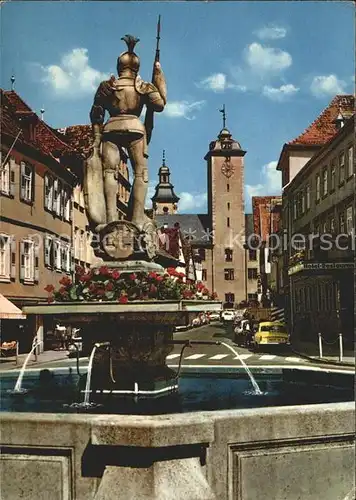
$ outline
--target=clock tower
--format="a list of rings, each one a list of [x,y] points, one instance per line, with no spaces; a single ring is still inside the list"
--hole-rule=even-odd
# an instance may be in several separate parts
[[[226,127],[225,105],[221,111],[223,115],[223,127],[218,136],[217,140],[211,142],[208,152],[204,158],[207,162],[208,186],[208,211],[212,234],[211,263],[209,271],[212,277],[208,280],[214,290],[228,308],[246,299],[246,270],[245,259],[246,253],[244,248],[245,240],[244,182],[244,158],[245,152]]]

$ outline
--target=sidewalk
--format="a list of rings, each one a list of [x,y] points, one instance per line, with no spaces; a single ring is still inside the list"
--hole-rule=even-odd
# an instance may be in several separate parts
[[[62,360],[68,360],[68,355],[67,357],[68,351],[66,350],[49,350],[45,351],[37,356],[37,362],[34,355],[32,355],[28,363],[27,367],[36,367],[41,365],[45,363]],[[22,366],[26,358],[27,353],[18,355],[18,363],[16,366],[16,356],[4,357],[0,358],[0,371],[19,370]]]
[[[322,347],[323,352],[323,356],[321,359],[319,356],[319,347],[317,343],[305,342],[298,341],[294,343],[292,341],[292,348],[293,352],[301,357],[317,362],[329,364],[333,364],[341,366],[351,366],[355,367],[355,353],[353,350],[344,348],[343,353],[343,359],[340,363],[339,358],[339,347],[338,343],[331,346],[324,343]]]

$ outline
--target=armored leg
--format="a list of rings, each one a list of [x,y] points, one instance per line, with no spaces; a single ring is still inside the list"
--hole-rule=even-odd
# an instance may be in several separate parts
[[[120,162],[120,152],[118,147],[115,143],[108,141],[104,141],[102,144],[103,168],[104,172],[104,190],[106,202],[107,223],[113,222],[118,220],[117,203],[117,196],[118,186],[116,178],[116,172],[117,166]]]
[[[134,175],[133,187],[132,187],[130,203],[130,210],[132,214],[131,219],[140,229],[142,226],[146,220],[146,217],[144,212],[145,202],[148,186],[148,177],[147,160],[145,156],[145,139],[143,138],[130,144],[128,150],[130,161],[133,169]]]

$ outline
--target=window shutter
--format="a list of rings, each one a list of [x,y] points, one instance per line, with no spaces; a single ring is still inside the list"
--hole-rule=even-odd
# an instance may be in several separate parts
[[[53,210],[56,214],[57,213],[58,197],[58,179],[55,179],[54,182],[54,187],[53,204]]]
[[[10,166],[10,173],[9,171],[10,179],[10,194],[11,196],[15,196],[15,170],[16,166],[15,162],[11,157],[9,162]]]
[[[44,257],[45,266],[50,268],[51,264],[51,245],[52,241],[50,237],[47,235],[45,235],[44,255]]]
[[[39,281],[39,244],[35,242],[34,245],[34,280],[37,284]]]
[[[75,254],[74,247],[72,244],[70,247],[70,270],[73,274],[75,270]]]
[[[61,207],[60,214],[62,218],[64,218],[65,212],[66,196],[66,192],[64,188],[65,187],[62,187],[61,192]]]
[[[20,280],[22,280],[22,282],[25,278],[25,262],[24,247],[25,245],[23,241],[21,241],[20,244]]]
[[[61,264],[61,270],[65,271],[66,269],[65,249],[66,243],[62,241],[60,241],[60,246]]]
[[[44,187],[45,191],[44,196],[44,207],[48,209],[50,208],[49,205],[49,178],[47,174],[46,174],[44,178],[45,182],[45,186]]]
[[[62,208],[62,188],[61,183],[58,179],[57,197],[57,200],[56,213],[59,217],[61,214],[61,210],[62,212],[61,206]]]
[[[34,202],[35,200],[35,169],[36,168],[32,167],[31,174],[31,201]]]
[[[23,162],[21,162],[20,169],[20,174],[21,172],[20,179],[20,196],[21,200],[24,200],[25,198],[25,183],[24,179],[25,173],[25,163]]]
[[[16,241],[14,237],[12,237],[11,240],[11,254],[10,259],[11,257],[10,272],[10,276],[12,280],[15,280],[16,278]]]

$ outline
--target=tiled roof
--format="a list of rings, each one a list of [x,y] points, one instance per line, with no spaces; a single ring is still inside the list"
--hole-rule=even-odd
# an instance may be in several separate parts
[[[56,158],[65,153],[75,153],[72,147],[62,140],[55,131],[37,116],[15,91],[5,91],[1,90],[1,121],[2,131],[16,138],[19,130],[24,132],[20,136],[19,140],[34,147],[46,155]],[[30,117],[31,121],[35,129],[34,134],[30,136],[29,130],[25,117]]]
[[[296,138],[288,143],[290,145],[322,145],[328,142],[338,131],[338,130],[334,121],[338,116],[340,112],[345,118],[349,118],[355,112],[355,99],[353,95],[336,95],[328,106],[310,126],[301,134]]]
[[[93,143],[92,131],[92,127],[89,125],[75,125],[62,129],[58,129],[57,132],[60,136],[63,136],[63,140],[68,144],[74,149],[79,152],[85,155],[88,153]]]

